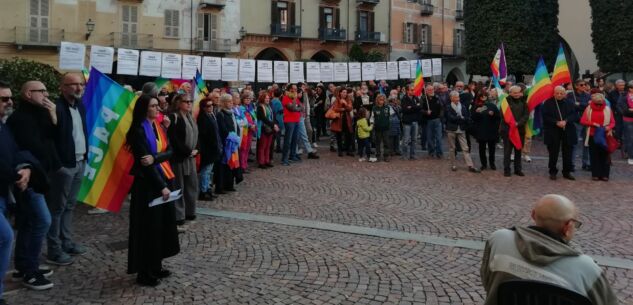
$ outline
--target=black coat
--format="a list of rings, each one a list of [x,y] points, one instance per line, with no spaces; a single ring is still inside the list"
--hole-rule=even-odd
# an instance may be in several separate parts
[[[54,172],[63,166],[56,151],[55,140],[55,133],[56,127],[52,123],[51,119],[47,110],[25,101],[22,101],[16,111],[8,118],[7,123],[14,136],[16,142],[21,149],[29,151],[39,162],[46,173]]]
[[[407,95],[403,97],[401,101],[402,115],[402,124],[410,124],[414,122],[419,122],[421,119],[421,107],[419,99],[415,96],[411,97]]]
[[[486,102],[481,108],[486,107],[480,112],[476,111],[481,107],[472,106],[471,113],[473,124],[472,129],[474,133],[474,137],[479,141],[494,141],[498,140],[499,134],[499,129],[501,118],[500,112],[496,105],[490,102]],[[493,115],[489,115],[489,111],[493,111]]]
[[[457,131],[458,127],[461,130],[465,132],[470,125],[470,120],[471,120],[469,111],[466,107],[462,105],[461,110],[461,119],[457,113],[450,104],[445,108],[446,128],[447,131]]]
[[[20,179],[18,173],[18,169],[31,168],[31,176],[29,186],[33,187],[36,192],[45,193],[42,189],[42,185],[37,185],[37,182],[47,181],[44,173],[40,169],[38,172],[39,165],[38,161],[27,151],[21,151],[15,142],[12,134],[7,125],[0,121],[0,197],[7,197],[9,189],[14,185],[16,181]],[[47,185],[44,185],[45,190]]]
[[[174,162],[181,162],[187,159],[191,156],[192,150],[187,147],[185,142],[186,136],[186,118],[183,118],[180,114],[174,113],[168,116],[171,122],[168,130],[169,142],[173,149],[172,160]]]
[[[436,96],[426,96],[428,97],[423,97],[421,101],[421,105],[422,119],[427,121],[432,120],[438,118],[442,115],[442,106],[439,100]],[[427,112],[430,108],[432,114],[428,115]]]
[[[574,102],[569,100],[563,100],[558,102],[558,108],[556,104],[557,102],[553,97],[544,102],[542,109],[543,128],[544,136],[544,142],[546,145],[555,144],[556,141],[560,141],[562,137],[566,137],[566,141],[568,145],[575,145],[578,141],[575,123],[579,122],[579,119]],[[559,128],[556,124],[560,120],[568,121],[564,129]]]
[[[509,109],[512,113],[517,124],[518,130],[521,135],[525,134],[525,127],[528,121],[529,117],[529,112],[525,96],[519,99],[515,99],[510,96],[507,96],[506,99],[509,105]],[[501,130],[504,134],[508,134],[510,129],[505,120],[502,120],[501,125]]]
[[[234,116],[226,112],[226,110],[220,110],[217,114],[217,121],[218,127],[221,143],[223,145],[230,132],[235,132],[239,137],[240,133],[239,127],[236,129],[237,124],[234,121]]]
[[[170,184],[154,165],[142,166],[140,160],[144,155],[151,155],[143,127],[134,127],[133,135],[129,145],[134,158],[134,163],[131,173],[135,178],[131,190],[128,261],[128,274],[147,271],[148,264],[177,254],[180,250],[176,223],[174,202],[164,203],[153,207],[149,207],[150,202],[161,195],[161,190]],[[168,160],[173,152],[169,148],[167,151],[154,155],[155,164]]]
[[[62,95],[56,102],[56,107],[57,119],[55,145],[60,161],[64,167],[70,168],[74,168],[76,164],[75,145],[73,135],[73,126],[72,117],[70,111],[70,105]],[[87,160],[88,144],[88,135],[86,125],[86,111],[82,101],[76,101],[75,105],[81,117],[85,143],[85,149],[84,160]]]
[[[220,136],[216,116],[201,112],[198,117],[197,123],[198,127],[198,143],[200,154],[200,167],[216,162],[220,159],[223,145],[220,141]]]

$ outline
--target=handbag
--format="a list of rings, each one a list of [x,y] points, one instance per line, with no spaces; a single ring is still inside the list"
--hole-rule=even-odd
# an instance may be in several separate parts
[[[265,135],[266,134],[272,134],[274,129],[269,126],[265,124],[262,125],[262,129]]]
[[[335,112],[332,106],[326,113],[325,116],[326,119],[338,119],[340,117],[340,113]]]
[[[612,133],[608,133],[606,137],[607,151],[610,153],[612,153],[616,151],[620,146],[620,142],[614,137]]]

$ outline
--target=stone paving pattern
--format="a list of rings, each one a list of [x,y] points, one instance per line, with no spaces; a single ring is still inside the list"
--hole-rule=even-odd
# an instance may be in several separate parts
[[[485,294],[479,279],[481,251],[271,224],[200,216],[181,237],[181,254],[164,262],[175,274],[155,288],[135,286],[134,276],[126,274],[127,250],[115,250],[114,244],[127,240],[127,206],[120,214],[86,215],[87,207],[81,205],[76,212],[77,239],[86,243],[90,251],[70,266],[56,268],[52,279],[56,286],[52,290],[40,292],[26,290],[10,285],[5,297],[10,304],[312,304],[482,304]],[[534,201],[545,193],[560,193],[572,198],[581,209],[583,226],[575,238],[587,254],[633,259],[633,168],[616,159],[609,183],[590,181],[588,172],[576,172],[578,181],[547,180],[546,159],[540,158],[524,166],[527,177],[504,178],[501,171],[486,171],[480,175],[468,173],[463,166],[456,172],[451,172],[448,161],[427,159],[423,154],[418,161],[393,160],[389,163],[359,163],[357,158],[346,157],[340,158],[320,147],[322,159],[316,161],[310,160],[288,167],[277,166],[268,170],[253,169],[235,193],[223,196],[212,202],[202,202],[200,206],[216,209],[281,216],[463,239],[482,240],[498,228],[530,224],[530,208]],[[633,269],[604,268],[622,304],[633,304]],[[536,142],[535,155],[544,156],[543,148]]]

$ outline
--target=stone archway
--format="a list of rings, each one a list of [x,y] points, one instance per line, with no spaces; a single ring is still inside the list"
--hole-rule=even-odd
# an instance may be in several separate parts
[[[258,53],[255,57],[255,59],[260,60],[271,60],[284,61],[288,61],[288,57],[284,55],[284,53],[276,48],[271,47],[263,50]]]
[[[317,52],[309,59],[316,62],[330,62],[334,56],[329,52],[324,50],[321,50]]]
[[[450,86],[454,85],[457,81],[465,81],[465,77],[463,72],[458,67],[454,68],[447,74],[446,81]]]
[[[404,57],[400,57],[395,61],[408,61],[408,59]]]

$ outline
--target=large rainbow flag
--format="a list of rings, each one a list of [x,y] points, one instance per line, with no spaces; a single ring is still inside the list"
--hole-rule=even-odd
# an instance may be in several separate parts
[[[490,67],[491,69],[493,78],[496,78],[500,85],[505,85],[507,78],[507,70],[505,53],[503,44],[502,42],[495,55]]]
[[[561,42],[559,49],[554,69],[552,77],[552,84],[554,87],[563,85],[572,82],[570,71],[567,62],[566,57],[562,43]]]
[[[128,174],[133,164],[133,156],[125,147],[125,136],[131,124],[133,108],[137,98],[135,94],[127,90],[97,70],[92,67],[83,98],[83,102],[86,108],[86,120],[88,135],[89,152],[86,168],[78,196],[78,201],[114,212],[118,212],[131,187],[134,178]]]
[[[414,83],[414,94],[415,96],[420,97],[422,94],[424,86],[424,82],[422,69],[420,60],[417,61],[416,73],[416,77]]]
[[[175,79],[168,79],[160,77],[159,77],[154,81],[159,88],[161,88],[165,87],[168,92],[171,93],[186,89],[186,87],[192,87],[191,80]]]
[[[531,137],[539,133],[542,124],[540,118],[539,111],[535,111],[537,107],[553,96],[554,92],[554,88],[551,81],[550,82],[549,74],[545,65],[543,58],[541,57],[538,63],[532,83],[532,85],[529,90],[527,102],[530,115],[526,129],[526,137]]]
[[[504,121],[509,127],[509,134],[508,136],[510,141],[516,148],[518,150],[522,149],[522,143],[519,131],[516,125],[516,120],[513,115],[510,109],[507,99],[508,94],[505,93],[501,87],[498,80],[493,76],[493,81],[498,94],[499,105]]]
[[[197,119],[200,110],[199,106],[200,102],[209,92],[206,86],[206,82],[203,79],[201,74],[199,70],[197,70],[193,80],[194,87],[193,108],[193,115],[194,119]]]

